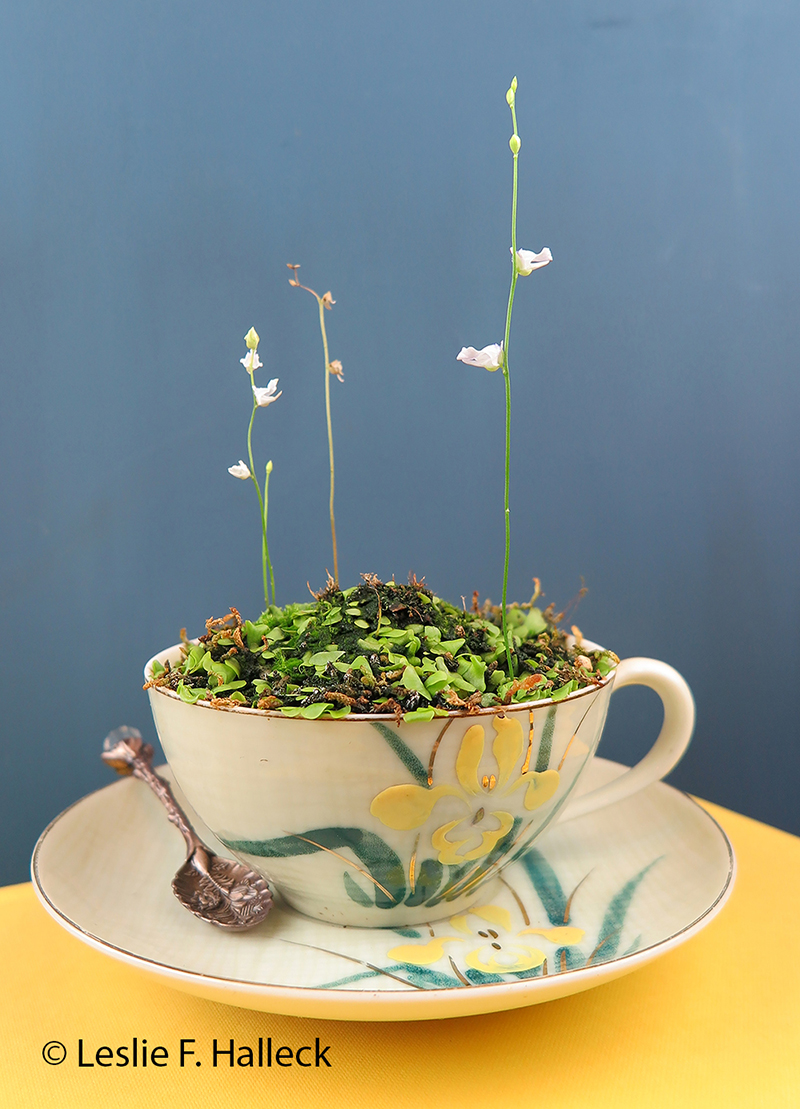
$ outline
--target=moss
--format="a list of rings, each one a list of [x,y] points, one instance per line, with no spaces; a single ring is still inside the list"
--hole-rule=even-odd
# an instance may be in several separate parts
[[[244,620],[235,608],[225,618],[208,620],[205,633],[195,645],[184,639],[181,662],[155,676],[150,684],[171,688],[188,701],[207,699],[219,704],[244,704],[263,709],[279,709],[287,715],[313,718],[375,713],[424,719],[448,713],[566,696],[572,691],[599,683],[618,660],[610,652],[586,651],[560,629],[552,607],[543,611],[531,604],[508,606],[507,619],[511,635],[513,673],[509,674],[502,637],[500,609],[488,602],[480,609],[475,597],[471,611],[450,605],[413,577],[407,584],[384,583],[366,574],[359,585],[342,591],[332,582],[309,603],[268,608],[256,621]]]

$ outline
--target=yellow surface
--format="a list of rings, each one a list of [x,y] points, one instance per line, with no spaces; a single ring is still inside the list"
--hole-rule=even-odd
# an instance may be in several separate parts
[[[4,966],[0,1023],[0,1103],[5,1109],[151,1107],[285,1106],[366,1109],[421,1107],[571,1109],[575,1107],[634,1109],[719,1109],[800,1107],[800,839],[712,805],[706,806],[729,833],[738,857],[739,873],[735,893],[719,917],[686,945],[625,978],[569,998],[506,1013],[438,1022],[357,1024],[273,1016],[202,1001],[160,985],[74,940],[46,915],[28,884],[0,889],[0,951]],[[222,1044],[252,1045],[271,1037],[273,1046],[329,1045],[331,1067],[230,1069],[225,1056],[215,1070],[210,1063],[214,1037]],[[133,1037],[168,1048],[166,1068],[78,1068],[77,1041],[82,1038],[87,1059],[101,1046],[131,1045]],[[48,1066],[41,1057],[44,1043],[61,1040],[70,1054],[61,1066]],[[180,1038],[193,1038],[202,1067],[177,1065]]]

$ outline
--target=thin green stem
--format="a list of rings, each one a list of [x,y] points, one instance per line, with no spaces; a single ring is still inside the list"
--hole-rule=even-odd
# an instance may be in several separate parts
[[[514,672],[507,623],[507,591],[510,550],[510,508],[509,503],[511,436],[511,392],[509,362],[509,349],[511,322],[515,291],[518,275],[516,253],[517,200],[518,186],[518,152],[513,152],[513,180],[511,233],[512,275],[508,300],[503,349],[504,354],[503,371],[505,386],[506,415],[505,424],[505,472],[504,495],[505,549],[501,607],[502,615],[502,628],[509,678],[514,677]],[[517,125],[514,100],[511,104],[513,134],[517,135]]]
[[[333,553],[334,575],[334,581],[337,588],[339,583],[338,566],[338,559],[334,508],[334,498],[335,480],[334,457],[330,397],[330,374],[329,351],[324,318],[324,298],[317,296],[319,308],[320,323],[324,352],[325,370],[325,395],[327,426],[329,450],[330,484],[330,497],[329,504]]]
[[[266,533],[266,519],[264,502],[259,484],[255,475],[252,447],[252,430],[256,411],[258,406],[255,399],[255,394],[253,394],[253,404],[247,437],[247,441],[250,475],[256,490],[259,503],[262,528],[262,559],[263,585],[265,601],[265,606],[269,607],[270,603],[267,572],[268,556]],[[253,377],[251,373],[251,385],[253,385]]]
[[[275,604],[275,588],[273,568],[270,557],[267,539],[268,507],[268,491],[270,474],[272,469],[272,463],[270,459],[266,466],[264,492],[263,525],[263,533],[264,551],[268,568],[271,587],[271,593],[272,603]]]

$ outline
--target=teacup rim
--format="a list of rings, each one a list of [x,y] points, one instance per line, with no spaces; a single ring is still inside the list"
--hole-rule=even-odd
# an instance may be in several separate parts
[[[596,683],[575,691],[556,701],[552,697],[504,705],[491,706],[486,708],[448,712],[446,716],[435,716],[429,721],[406,721],[401,717],[398,722],[394,714],[380,713],[351,714],[338,718],[320,718],[320,722],[342,724],[388,722],[400,724],[431,724],[438,720],[442,721],[465,718],[527,711],[544,706],[556,706],[574,701],[586,695],[598,693],[613,681],[616,671],[616,663],[611,671]],[[148,690],[171,698],[189,706],[202,708],[217,712],[229,712],[260,717],[288,720],[300,720],[304,723],[314,724],[319,721],[296,717],[290,717],[279,710],[254,708],[246,705],[227,705],[204,700],[193,702],[184,701],[175,691],[161,686],[149,686]],[[151,681],[153,663],[157,661],[163,663],[175,652],[182,648],[183,643],[178,643],[158,652],[147,661],[144,668],[145,683]],[[594,642],[584,639],[583,644],[590,650],[607,650]]]

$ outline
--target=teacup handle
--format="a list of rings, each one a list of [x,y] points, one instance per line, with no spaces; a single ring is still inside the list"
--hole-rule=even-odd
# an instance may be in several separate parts
[[[621,661],[616,668],[612,693],[628,685],[644,685],[654,690],[660,696],[664,710],[664,721],[660,732],[652,748],[637,764],[613,781],[567,803],[561,820],[567,820],[582,816],[632,795],[653,782],[661,779],[675,767],[687,748],[693,732],[695,720],[694,700],[688,684],[676,670],[664,662],[646,658],[629,658]]]

